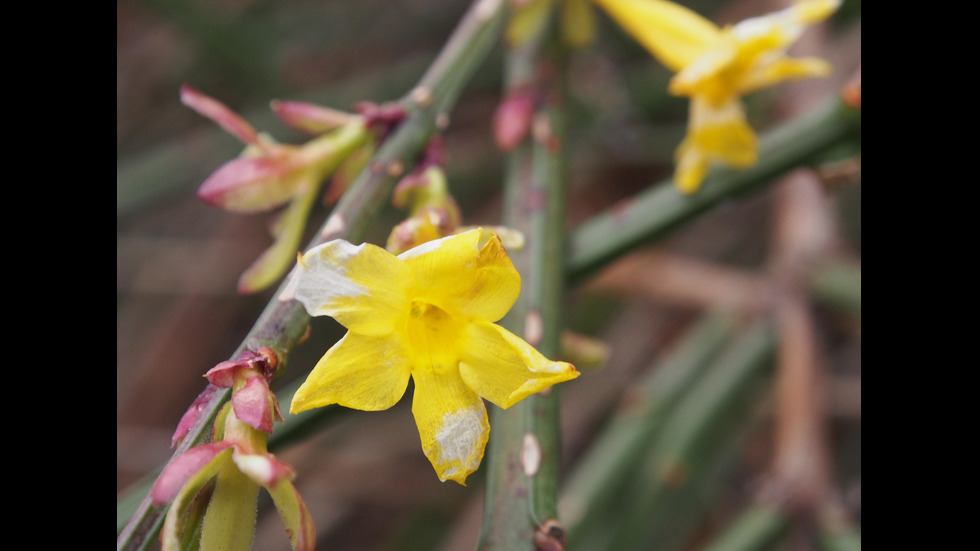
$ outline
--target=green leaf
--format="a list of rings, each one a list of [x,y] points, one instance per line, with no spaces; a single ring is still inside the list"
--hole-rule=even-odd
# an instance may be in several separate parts
[[[201,539],[201,551],[250,551],[255,533],[258,491],[260,486],[243,474],[236,468],[225,468],[218,473],[216,485],[204,520]]]

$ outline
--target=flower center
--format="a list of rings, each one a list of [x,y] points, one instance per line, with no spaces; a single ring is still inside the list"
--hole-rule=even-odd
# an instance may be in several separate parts
[[[441,372],[448,369],[456,367],[458,360],[456,345],[459,329],[459,323],[449,314],[435,305],[417,300],[412,302],[408,324],[409,345],[414,355],[413,368],[428,368],[436,372]]]

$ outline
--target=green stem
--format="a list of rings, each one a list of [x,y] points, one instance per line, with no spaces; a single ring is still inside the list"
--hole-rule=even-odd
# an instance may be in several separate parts
[[[861,314],[861,272],[860,267],[840,262],[832,262],[819,267],[814,271],[810,280],[810,286],[815,298],[822,302],[858,316]]]
[[[768,322],[760,322],[745,334],[732,343],[671,413],[671,420],[652,443],[642,467],[635,472],[635,482],[621,497],[616,529],[607,548],[619,550],[638,549],[680,549],[725,465],[730,464],[733,447],[742,435],[759,389],[772,367],[775,348],[775,333]]]
[[[765,551],[774,547],[786,533],[790,525],[790,519],[787,514],[776,508],[765,506],[756,506],[747,510],[730,525],[725,530],[721,535],[706,547],[704,551]]]
[[[342,198],[307,249],[333,239],[342,238],[355,242],[362,240],[371,222],[384,204],[401,174],[413,164],[436,127],[436,116],[451,108],[465,83],[479,64],[488,54],[500,33],[507,6],[499,0],[476,0],[465,15],[450,39],[416,89],[423,87],[430,90],[432,95],[419,101],[420,96],[412,92],[400,101],[410,114],[380,148],[369,164]],[[230,358],[237,358],[244,350],[270,347],[283,362],[309,327],[309,317],[301,305],[293,300],[280,300],[288,285],[288,277],[263,312],[244,341]],[[117,550],[143,550],[149,547],[161,527],[167,506],[153,507],[147,494],[117,538]],[[177,448],[171,460],[209,437],[210,427],[219,409],[231,397],[228,389],[219,392],[203,407],[201,415]]]
[[[564,486],[561,497],[560,510],[566,522],[569,540],[573,543],[586,540],[585,533],[595,529],[607,512],[616,508],[618,499],[635,481],[635,473],[642,463],[644,453],[669,421],[676,406],[702,376],[735,331],[735,320],[730,316],[718,313],[706,317],[665,360],[651,367],[649,376],[631,389],[623,405],[603,431],[593,442]]]
[[[524,337],[546,357],[553,357],[560,351],[561,309],[564,287],[563,265],[565,200],[563,166],[560,146],[563,134],[557,81],[537,81],[549,99],[534,115],[538,132],[509,153],[505,189],[504,225],[522,231],[526,238],[523,250],[511,252],[511,257],[522,277],[522,292],[515,306],[502,322],[507,329]],[[483,525],[478,547],[482,551],[531,551],[537,545],[563,545],[564,530],[557,522],[557,489],[560,461],[559,388],[551,389],[529,397],[505,411],[494,408],[491,413],[492,430],[488,447],[487,484]],[[523,86],[540,75],[538,68],[541,63],[561,63],[544,53],[546,30],[508,54],[506,86],[511,89]],[[526,453],[541,458],[537,468],[529,467]]]
[[[698,192],[689,196],[678,192],[671,181],[661,182],[633,198],[591,218],[572,233],[566,264],[572,282],[585,278],[599,268],[642,243],[660,238],[679,226],[725,201],[760,188],[775,181],[776,177],[809,161],[835,145],[856,137],[860,130],[860,111],[847,107],[836,97],[810,112],[789,121],[762,136],[760,142],[759,161],[755,166],[741,171],[719,167],[713,169]]]
[[[853,526],[849,526],[845,529],[835,530],[826,528],[822,529],[818,536],[818,544],[821,551],[861,551],[861,536],[859,530]]]

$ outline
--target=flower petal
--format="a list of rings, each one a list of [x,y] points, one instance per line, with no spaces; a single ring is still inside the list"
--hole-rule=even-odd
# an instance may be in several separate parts
[[[273,100],[270,106],[273,111],[283,122],[296,129],[312,135],[319,135],[350,123],[357,119],[357,115],[348,113],[306,102],[286,100]]]
[[[570,363],[550,361],[523,340],[496,324],[480,321],[468,325],[460,340],[460,361],[459,370],[462,378],[470,388],[484,398],[505,409],[529,395],[536,393],[555,384],[578,377],[579,373]]]
[[[293,484],[286,480],[282,480],[275,486],[267,488],[273,500],[290,540],[293,549],[297,551],[313,551],[315,547],[315,526],[307,507]]]
[[[573,48],[583,47],[593,43],[595,35],[595,16],[592,9],[587,0],[565,0],[560,15],[560,29],[563,43]]]
[[[670,2],[655,0],[593,0],[598,4],[629,34],[668,68],[675,72],[690,64],[721,38],[721,31],[715,24],[687,8]]]
[[[769,63],[762,64],[756,70],[749,73],[740,81],[739,93],[743,95],[787,80],[799,79],[829,75],[832,69],[831,65],[824,60],[817,58],[792,58],[782,56]]]
[[[271,453],[258,454],[240,453],[234,453],[232,457],[235,464],[241,472],[258,484],[268,488],[276,485],[285,480],[291,480],[295,477],[295,473],[289,465],[279,460]]]
[[[272,434],[276,408],[275,396],[271,391],[265,379],[261,376],[249,377],[244,386],[234,392],[231,399],[236,417],[253,428],[271,434]]]
[[[312,316],[329,315],[354,332],[366,335],[381,335],[390,333],[404,322],[409,310],[408,290],[413,278],[411,270],[394,255],[372,244],[353,245],[343,240],[335,240],[309,250],[303,257],[296,275],[294,295]]]
[[[281,155],[274,157],[267,156],[257,157],[240,157],[227,162],[210,175],[198,190],[198,197],[209,204],[234,212],[251,213],[267,211],[285,204],[295,193],[304,180],[296,172],[289,155]]]
[[[699,189],[710,168],[710,162],[702,151],[688,140],[685,140],[678,148],[675,155],[677,165],[674,176],[674,183],[678,190],[685,194],[692,194]]]
[[[327,351],[294,395],[290,408],[292,413],[336,403],[346,407],[368,411],[376,411],[390,408],[404,395],[410,374],[410,370],[404,348],[400,342],[390,337],[372,337],[349,332]]]
[[[744,109],[740,100],[734,96],[728,102],[718,107],[695,96],[691,103],[691,118],[688,135],[707,156],[710,160],[722,162],[727,165],[739,168],[745,168],[754,164],[757,159],[757,137],[746,120]]]
[[[219,471],[214,491],[211,498],[202,528],[200,550],[250,551],[255,532],[257,499],[260,486],[236,468],[228,468]]]
[[[466,477],[478,468],[483,457],[490,429],[485,406],[479,396],[468,387],[455,369],[435,371],[427,368],[413,370],[415,385],[412,409],[420,434],[423,451],[432,464],[441,481],[450,479],[464,485]]]
[[[306,190],[292,200],[289,205],[281,214],[274,228],[275,242],[252,263],[240,277],[238,283],[238,292],[245,294],[251,294],[265,289],[280,279],[291,267],[300,248],[300,244],[310,211],[320,188],[319,182],[308,173],[305,181],[300,187]]]
[[[497,236],[480,228],[426,243],[399,255],[415,274],[415,288],[412,293],[413,298],[432,304],[453,315],[470,316],[496,322],[507,313],[519,296],[521,279]]]
[[[758,42],[766,44],[766,49],[785,48],[797,40],[802,33],[806,25],[819,22],[830,16],[840,5],[840,0],[806,0],[797,2],[792,6],[764,15],[743,20],[732,27],[733,34],[738,41],[743,44]]]
[[[173,500],[182,489],[189,486],[200,488],[206,480],[214,475],[228,457],[221,458],[222,453],[232,447],[230,442],[216,442],[202,445],[191,448],[168,464],[157,479],[151,489],[150,494],[154,505],[161,505]]]
[[[692,96],[697,95],[710,96],[715,102],[722,102],[736,93],[734,80],[730,78],[720,78],[719,76],[734,63],[739,52],[734,41],[729,34],[725,34],[716,44],[678,72],[669,82],[668,87],[669,93],[679,96]]]
[[[246,144],[262,147],[263,145],[254,128],[246,121],[222,103],[201,92],[189,85],[185,84],[181,87],[180,94],[181,102],[201,115],[210,119]]]
[[[691,100],[691,112],[688,133],[676,153],[677,171],[675,175],[675,183],[683,193],[692,193],[698,189],[712,162],[717,162],[737,168],[745,168],[753,165],[757,159],[757,137],[745,119],[744,109],[738,97],[733,97],[726,103],[717,107],[697,96]]]

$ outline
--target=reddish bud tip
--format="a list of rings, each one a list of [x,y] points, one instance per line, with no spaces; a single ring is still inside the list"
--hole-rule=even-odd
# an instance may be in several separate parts
[[[181,102],[205,117],[210,119],[243,142],[261,147],[262,145],[254,128],[246,121],[222,103],[188,85],[184,84],[181,88],[180,93]]]
[[[856,72],[844,86],[841,92],[842,100],[849,106],[856,109],[861,108],[861,72],[859,68]]]
[[[502,151],[509,151],[522,142],[530,129],[534,108],[534,99],[527,89],[511,92],[498,106],[494,115],[493,128],[496,144]]]

